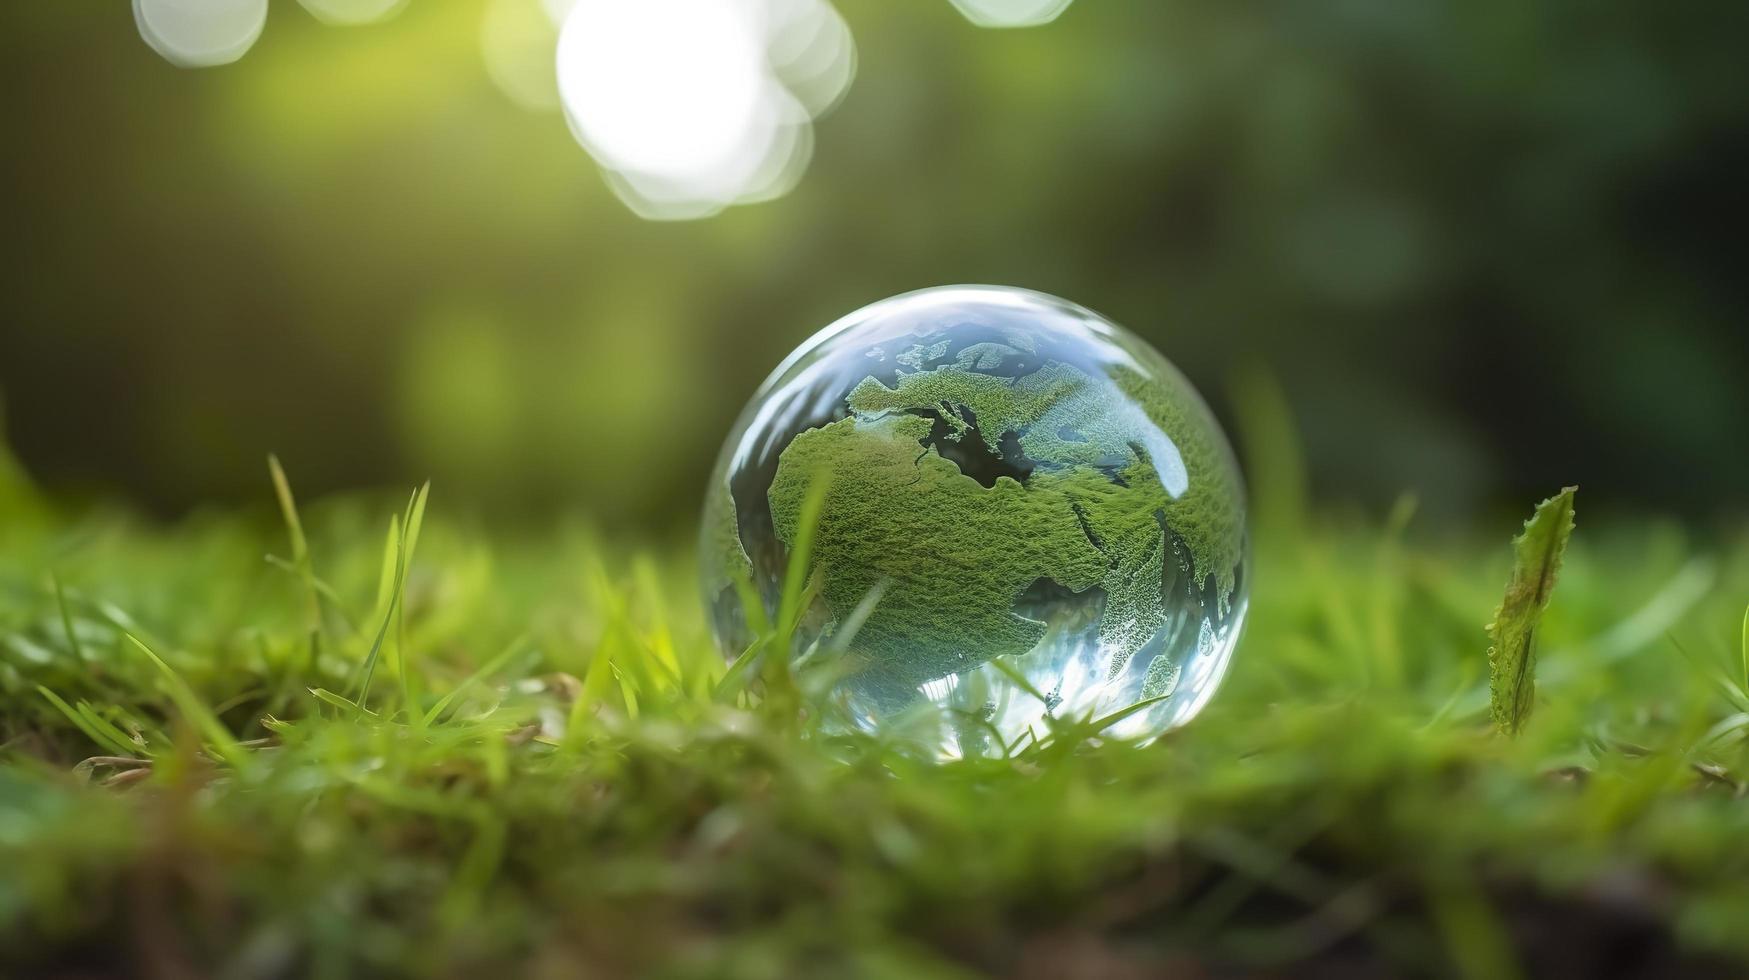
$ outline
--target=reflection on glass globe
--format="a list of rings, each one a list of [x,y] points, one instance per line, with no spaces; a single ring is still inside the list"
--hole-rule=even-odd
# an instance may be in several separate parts
[[[791,551],[808,542],[791,656],[835,677],[834,697],[850,725],[921,739],[945,755],[996,754],[1047,734],[1051,719],[1102,719],[1130,708],[1107,732],[1124,737],[1150,737],[1189,720],[1206,704],[1225,672],[1246,609],[1247,545],[1242,481],[1226,439],[1188,380],[1144,342],[1087,309],[1041,293],[1003,287],[955,286],[913,292],[865,307],[821,331],[782,363],[751,400],[724,446],[706,497],[700,554],[705,599],[724,652],[737,657],[780,615]]]

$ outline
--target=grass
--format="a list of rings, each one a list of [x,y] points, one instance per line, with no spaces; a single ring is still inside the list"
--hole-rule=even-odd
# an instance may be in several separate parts
[[[934,764],[895,741],[821,733],[789,673],[751,657],[733,674],[705,635],[685,555],[617,548],[563,521],[539,534],[483,531],[425,503],[348,497],[303,510],[275,462],[278,512],[199,513],[171,527],[51,505],[0,457],[0,973],[288,976],[351,974],[765,976],[1151,975],[1171,971],[1506,977],[1556,971],[1651,976],[1749,969],[1749,617],[1749,527],[1697,539],[1676,524],[1582,519],[1541,633],[1537,709],[1519,738],[1496,736],[1489,723],[1485,625],[1509,573],[1511,520],[1459,537],[1418,530],[1409,501],[1381,519],[1305,515],[1296,496],[1262,479],[1253,616],[1227,685],[1198,721],[1148,748],[1101,742],[1087,726],[1066,725],[1010,758]],[[1252,473],[1286,474],[1282,462],[1252,461]]]

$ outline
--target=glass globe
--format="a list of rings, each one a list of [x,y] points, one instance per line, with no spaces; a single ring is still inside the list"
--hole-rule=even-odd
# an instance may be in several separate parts
[[[1189,720],[1205,705],[1223,677],[1246,610],[1247,542],[1243,482],[1223,432],[1188,380],[1145,342],[1087,309],[1045,294],[1007,287],[951,286],[908,293],[867,306],[824,329],[790,355],[753,396],[723,447],[707,492],[701,537],[702,586],[716,634],[728,657],[738,657],[760,638],[789,637],[788,655],[811,670],[829,670],[837,717],[866,730],[905,733],[948,755],[997,754],[1045,735],[1054,719],[1116,719],[1106,731],[1122,737],[1150,737]]]

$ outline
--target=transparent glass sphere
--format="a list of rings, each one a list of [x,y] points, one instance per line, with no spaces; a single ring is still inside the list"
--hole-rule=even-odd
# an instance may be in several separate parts
[[[916,736],[946,755],[993,754],[1047,732],[1050,718],[1101,719],[1142,703],[1107,729],[1116,736],[1150,737],[1191,719],[1223,678],[1246,610],[1247,546],[1244,489],[1227,439],[1190,383],[1148,344],[1091,311],[1052,296],[1007,287],[951,286],[908,293],[867,306],[824,329],[790,355],[755,394],[724,445],[707,493],[701,537],[701,585],[724,653],[738,657],[761,635],[779,636],[791,554],[802,552],[790,590],[791,656],[808,668],[832,670],[833,697],[850,725]]]

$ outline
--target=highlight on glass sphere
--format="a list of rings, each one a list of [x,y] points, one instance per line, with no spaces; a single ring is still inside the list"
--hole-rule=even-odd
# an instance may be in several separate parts
[[[706,495],[701,541],[701,584],[724,654],[739,657],[763,636],[788,635],[793,661],[832,674],[832,701],[845,724],[922,741],[945,756],[998,754],[1046,735],[1054,719],[1085,721],[1117,716],[1107,734],[1146,739],[1188,721],[1208,702],[1227,668],[1247,607],[1247,542],[1243,483],[1225,436],[1194,388],[1167,360],[1137,337],[1087,309],[1045,294],[1007,287],[951,286],[913,292],[867,306],[822,330],[787,358],[756,393],[725,442]]]

